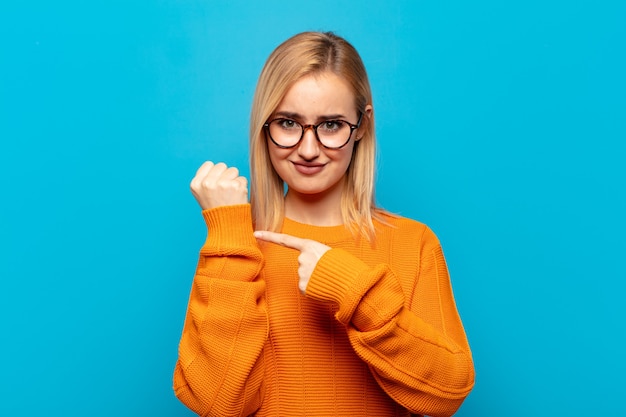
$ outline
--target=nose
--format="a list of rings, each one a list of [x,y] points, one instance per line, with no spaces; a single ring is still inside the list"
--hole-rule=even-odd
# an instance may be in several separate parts
[[[302,139],[298,145],[297,150],[298,154],[302,159],[310,161],[314,159],[319,156],[320,152],[320,145],[316,137],[315,128],[312,126],[305,127]]]

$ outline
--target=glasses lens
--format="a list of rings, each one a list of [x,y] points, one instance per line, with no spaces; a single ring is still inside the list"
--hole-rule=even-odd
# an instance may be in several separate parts
[[[315,127],[317,136],[322,145],[328,148],[339,148],[345,145],[349,140],[352,130],[350,126],[347,122],[339,120],[330,120],[320,123]],[[269,134],[272,140],[278,145],[282,147],[292,147],[297,145],[303,136],[303,126],[297,122],[291,119],[280,118],[274,120],[269,123]]]
[[[299,141],[302,135],[302,126],[293,120],[287,119],[276,119],[269,124],[269,133],[274,142],[281,146],[288,147],[296,145]]]
[[[339,121],[325,121],[317,126],[317,135],[324,146],[331,148],[340,147],[344,145],[349,139],[351,132],[350,126],[346,122],[338,120]]]

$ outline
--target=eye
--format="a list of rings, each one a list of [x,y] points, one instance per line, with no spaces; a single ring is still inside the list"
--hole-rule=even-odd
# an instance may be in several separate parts
[[[299,129],[299,124],[295,121],[291,119],[278,119],[273,122],[274,123],[279,127],[285,130],[295,130]]]
[[[338,131],[341,130],[342,126],[343,126],[343,122],[339,121],[330,120],[328,121],[322,122],[319,127],[323,132],[328,133],[333,133]]]

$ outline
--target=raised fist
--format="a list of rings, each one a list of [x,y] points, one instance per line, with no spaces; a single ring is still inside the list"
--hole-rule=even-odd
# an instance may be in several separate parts
[[[191,182],[190,187],[193,195],[203,210],[209,209],[221,206],[244,204],[248,203],[248,182],[246,178],[239,175],[238,169],[234,167],[228,167],[222,162],[215,164],[211,161],[207,161],[199,168]]]

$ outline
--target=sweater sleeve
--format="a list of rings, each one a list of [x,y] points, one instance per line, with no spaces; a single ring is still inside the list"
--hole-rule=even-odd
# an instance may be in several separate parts
[[[427,227],[415,252],[420,258],[417,277],[397,277],[387,264],[381,264],[371,267],[342,249],[330,249],[319,261],[307,286],[306,295],[317,299],[336,302],[339,306],[335,317],[345,325],[350,342],[358,356],[368,364],[375,378],[384,390],[396,401],[412,412],[436,417],[453,415],[474,386],[474,368],[469,346],[456,308],[446,265],[440,245],[434,234]],[[412,301],[403,289],[399,279],[411,279],[415,289]]]
[[[179,354],[174,373],[174,390],[177,397],[192,410],[203,416],[239,416],[252,414],[261,404],[263,368],[261,352],[267,336],[269,327],[264,296],[265,284],[258,276],[262,266],[263,259],[253,235],[250,205],[223,207],[202,211],[208,228],[208,237],[200,252],[200,258],[192,286],[185,322],[179,347]]]

